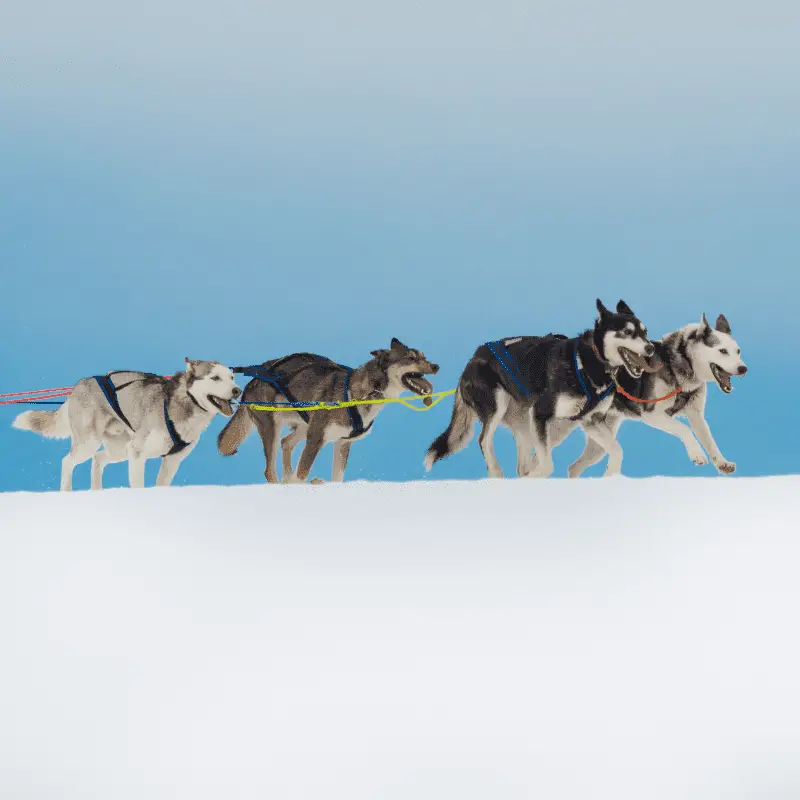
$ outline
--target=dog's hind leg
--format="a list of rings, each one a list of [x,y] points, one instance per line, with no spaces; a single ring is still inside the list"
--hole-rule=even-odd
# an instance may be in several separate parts
[[[265,458],[265,469],[264,473],[266,480],[270,483],[280,483],[276,469],[279,444],[279,426],[275,419],[273,412],[257,412],[252,415],[261,439]]]
[[[100,444],[99,440],[93,438],[83,442],[77,442],[73,440],[69,453],[63,458],[62,463],[61,483],[60,486],[61,491],[72,491],[72,480],[74,468],[79,465],[91,459],[96,452]]]
[[[106,441],[102,450],[95,453],[92,459],[91,486],[91,490],[98,490],[102,489],[102,478],[105,467],[109,464],[114,463],[119,463],[127,459],[127,450],[126,443],[122,444],[111,443]]]
[[[332,482],[342,482],[343,480],[352,442],[346,441],[339,441],[334,444],[332,475]]]
[[[292,453],[294,449],[305,437],[305,430],[300,430],[294,427],[289,434],[281,440],[282,458],[282,479],[284,483],[292,483],[294,476],[294,470],[292,464]]]
[[[515,409],[514,413],[507,413],[504,421],[510,428],[515,440],[517,452],[517,477],[527,477],[533,469],[533,451],[536,442],[532,429],[532,422],[530,409]]]
[[[482,430],[479,436],[479,444],[487,466],[489,478],[502,478],[503,474],[494,449],[494,436],[498,427],[505,415],[509,401],[509,396],[503,389],[497,389],[494,393],[495,407],[482,422]]]

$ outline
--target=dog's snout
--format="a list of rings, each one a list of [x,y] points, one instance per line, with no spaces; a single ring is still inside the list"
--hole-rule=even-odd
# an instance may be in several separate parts
[[[431,363],[431,370],[432,374],[437,374],[440,368],[438,364]]]
[[[242,394],[241,389],[238,388],[240,387],[234,387],[233,391],[232,392],[232,396],[233,398],[237,398]]]
[[[738,374],[742,376],[746,374],[748,370],[747,366],[743,365],[738,368]]]
[[[648,342],[644,348],[646,356],[650,357],[654,354],[655,350],[654,346],[653,344]]]

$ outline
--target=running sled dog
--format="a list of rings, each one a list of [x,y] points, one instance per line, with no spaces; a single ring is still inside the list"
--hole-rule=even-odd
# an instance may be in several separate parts
[[[424,376],[436,374],[440,366],[429,361],[421,351],[408,347],[395,338],[389,348],[373,351],[371,360],[355,369],[342,366],[324,357],[309,353],[298,353],[250,367],[235,367],[234,371],[252,378],[245,388],[240,406],[218,437],[218,450],[224,457],[233,455],[255,426],[261,438],[266,462],[264,475],[269,483],[279,483],[276,466],[279,446],[282,452],[282,475],[284,483],[305,483],[321,449],[329,442],[333,443],[332,481],[342,482],[352,443],[366,437],[384,405],[372,404],[334,409],[304,410],[303,405],[312,406],[323,401],[343,401],[397,398],[406,390],[423,397],[429,404],[433,386]],[[289,403],[293,410],[267,411],[253,409],[250,405],[277,405]],[[296,473],[292,466],[292,452],[303,439],[305,444]],[[283,439],[279,439],[283,425],[288,425],[290,432]],[[318,478],[311,483],[323,483]]]
[[[703,313],[701,323],[693,323],[666,335],[663,340],[653,342],[656,348],[653,360],[661,364],[659,369],[636,378],[621,374],[617,376],[618,388],[612,407],[605,416],[592,417],[582,423],[588,438],[583,453],[569,468],[569,477],[576,477],[603,457],[605,449],[597,443],[611,436],[615,439],[620,424],[626,419],[639,420],[650,426],[678,437],[684,445],[689,458],[697,465],[708,464],[707,453],[720,474],[733,474],[736,465],[724,457],[714,439],[705,416],[708,383],[715,382],[724,394],[730,394],[733,388],[731,382],[732,376],[744,376],[748,370],[741,358],[739,345],[731,335],[731,326],[723,314],[718,316],[713,330]],[[572,428],[563,425],[554,435],[554,446],[565,438]],[[688,426],[677,420],[678,416],[686,417]]]
[[[173,480],[180,464],[191,452],[202,433],[217,414],[233,415],[231,402],[241,394],[231,370],[218,362],[187,360],[185,371],[168,378],[144,372],[120,371],[83,379],[77,383],[64,404],[56,411],[26,411],[13,421],[14,428],[31,431],[48,438],[71,438],[71,449],[62,462],[61,491],[71,491],[74,467],[92,458],[91,489],[102,489],[102,473],[107,464],[128,461],[130,487],[144,488],[145,463],[148,458],[162,458],[156,485],[167,486]]]
[[[553,473],[552,433],[565,425],[570,429],[587,418],[607,413],[614,402],[615,376],[622,371],[638,381],[645,371],[653,369],[648,360],[655,353],[655,346],[648,340],[646,327],[622,299],[612,312],[598,299],[595,325],[574,339],[558,334],[515,337],[485,344],[477,349],[460,377],[449,427],[430,445],[425,462],[427,471],[439,460],[464,448],[473,435],[474,422],[479,421],[482,427],[479,443],[490,478],[502,478],[502,472],[494,450],[493,439],[498,426],[503,425],[511,429],[517,445],[517,472],[519,476],[547,477]],[[602,425],[591,430],[602,450],[609,453],[608,475],[619,472],[623,453],[612,432]],[[531,456],[535,447],[537,460]]]

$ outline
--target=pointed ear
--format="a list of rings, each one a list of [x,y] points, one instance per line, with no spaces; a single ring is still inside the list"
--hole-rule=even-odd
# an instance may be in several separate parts
[[[389,351],[384,349],[377,349],[379,350],[372,351],[371,354],[378,362],[379,366],[384,367],[388,361]]]
[[[398,350],[406,350],[408,349],[398,338],[393,338],[391,342],[391,349]]]
[[[724,315],[720,314],[717,319],[715,327],[717,331],[726,334],[731,334],[731,329],[730,324]]]
[[[705,313],[703,313],[701,319],[701,324],[704,330],[705,331],[710,330],[710,326],[707,320]]]
[[[192,375],[194,368],[194,363],[196,363],[187,357],[185,358],[186,368],[185,372],[187,376]]]
[[[630,308],[625,302],[622,298],[618,303],[616,309],[617,313],[635,316],[634,312]]]
[[[609,312],[600,299],[597,299],[596,303],[597,309],[601,317],[606,316]]]

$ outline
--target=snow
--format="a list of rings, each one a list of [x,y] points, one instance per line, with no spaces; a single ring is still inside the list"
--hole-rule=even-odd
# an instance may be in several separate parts
[[[264,800],[362,800],[572,799],[655,800],[800,797],[800,673],[797,505],[800,477],[760,478],[359,483],[313,487],[207,487],[0,495],[0,797],[16,800]]]

